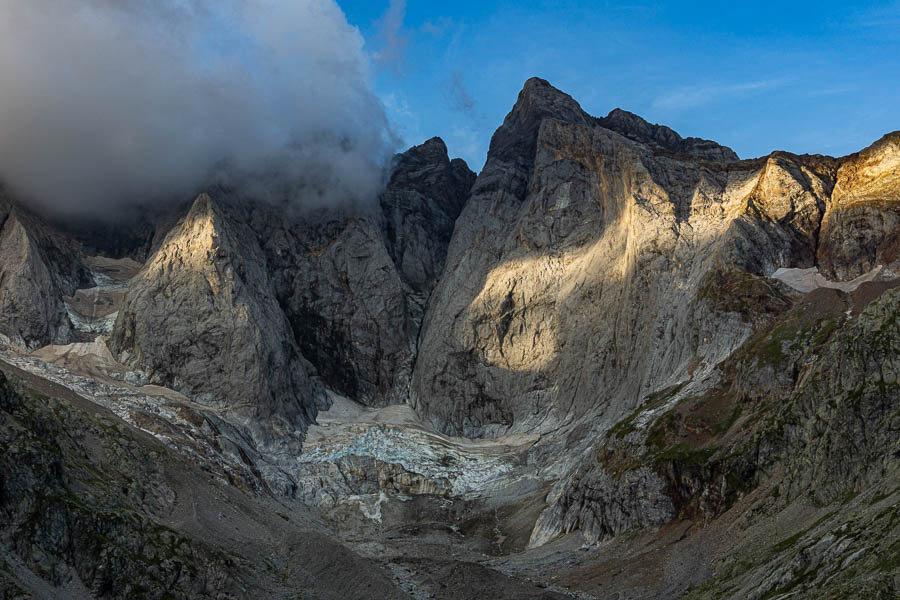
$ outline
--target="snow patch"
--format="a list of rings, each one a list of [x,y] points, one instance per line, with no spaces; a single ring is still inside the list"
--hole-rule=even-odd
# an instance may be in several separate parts
[[[69,318],[74,328],[80,332],[97,335],[108,335],[112,333],[118,313],[118,311],[113,312],[108,315],[96,318],[92,318],[86,317],[77,312],[68,302],[65,302],[65,308]]]
[[[853,292],[863,283],[873,281],[884,268],[882,264],[857,278],[847,282],[838,282],[830,281],[820,274],[817,267],[804,269],[794,268],[778,268],[770,277],[781,281],[790,287],[804,294],[820,288],[837,289],[846,292]]]
[[[350,496],[347,500],[358,503],[360,510],[364,517],[380,524],[382,521],[381,505],[389,500],[388,496],[381,490],[376,498],[371,495],[358,495]]]

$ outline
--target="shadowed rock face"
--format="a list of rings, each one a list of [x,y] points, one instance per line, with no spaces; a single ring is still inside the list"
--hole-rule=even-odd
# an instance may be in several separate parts
[[[455,222],[468,198],[475,176],[461,159],[449,160],[444,142],[438,138],[433,138],[423,144],[412,148],[398,157],[389,183],[381,198],[386,247],[403,280],[415,292],[427,297],[441,274]]]
[[[290,226],[273,229],[270,223],[258,228],[280,304],[287,315],[303,353],[332,388],[367,405],[380,406],[405,401],[416,350],[419,331],[427,299],[442,270],[453,226],[475,177],[462,160],[449,160],[444,143],[437,137],[396,157],[393,173],[376,213],[350,215],[332,212],[307,216]]]
[[[398,157],[392,180],[381,201],[381,214],[343,215],[329,212],[288,219],[269,205],[244,202],[228,191],[219,191],[217,200],[201,194],[185,218],[174,227],[130,287],[110,341],[111,350],[126,364],[146,374],[150,381],[186,393],[200,403],[233,414],[248,428],[286,433],[313,423],[317,409],[326,406],[320,381],[367,404],[399,403],[405,396],[425,300],[441,270],[453,224],[474,177],[461,161],[449,161],[443,141],[435,139]]]
[[[405,401],[425,304],[442,270],[451,233],[474,177],[462,160],[449,160],[444,142],[435,138],[396,157],[394,170],[377,212],[350,214],[332,211],[309,215],[287,225],[262,215],[255,226],[267,258],[278,301],[288,318],[300,348],[330,387],[365,404],[381,406]]]
[[[604,118],[596,119],[599,125],[616,132],[632,140],[665,150],[717,161],[739,161],[738,155],[729,148],[712,141],[693,137],[683,138],[675,131],[666,126],[650,124],[639,116],[618,108],[612,111]]]

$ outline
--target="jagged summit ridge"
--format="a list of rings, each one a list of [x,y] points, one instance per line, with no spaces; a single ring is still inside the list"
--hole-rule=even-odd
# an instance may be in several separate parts
[[[182,563],[216,565],[220,555],[185,556],[190,541],[120,521],[127,506],[191,539],[229,540],[229,590],[303,591],[318,597],[557,597],[555,584],[598,597],[893,597],[900,467],[897,450],[900,262],[898,255],[897,133],[841,159],[778,152],[745,162],[717,143],[687,138],[619,109],[597,119],[544,80],[531,79],[494,137],[484,170],[477,177],[435,137],[396,156],[379,202],[358,212],[342,209],[288,214],[269,204],[250,201],[234,189],[213,188],[139,236],[151,258],[116,289],[118,316],[110,338],[65,346],[2,348],[2,356],[28,373],[0,375],[0,444],[7,450],[0,474],[0,510],[14,516],[0,526],[0,558],[0,595],[29,568],[44,579],[75,565],[85,584],[122,589],[158,572],[202,598],[222,590]],[[0,228],[0,332],[47,322],[64,333],[63,294],[78,265],[59,260],[65,244],[23,213],[15,213]],[[304,543],[322,558],[308,569],[301,539],[266,533],[303,520],[390,571],[394,581],[318,595],[318,578],[341,583],[341,565],[314,536]],[[157,440],[202,467],[164,483],[155,474],[172,466]],[[271,518],[261,530],[233,511],[238,495]],[[79,416],[84,397],[113,411],[101,421]],[[208,481],[236,493],[210,503]],[[109,266],[110,257],[87,256],[84,264]],[[147,497],[164,500],[147,513]]]
[[[515,143],[526,143],[536,133],[541,121],[547,117],[565,122],[586,124],[594,123],[620,134],[632,140],[661,150],[689,155],[716,161],[735,161],[740,159],[734,151],[713,141],[692,137],[684,138],[667,126],[651,124],[639,116],[620,108],[613,109],[606,117],[594,117],[585,112],[577,101],[545,80],[535,77],[527,81],[520,92],[515,104],[498,132],[512,128],[519,134],[494,136],[489,154],[502,155],[502,148]]]
[[[603,126],[636,141],[656,146],[668,151],[686,154],[716,161],[734,161],[739,160],[739,156],[732,150],[713,141],[693,137],[683,138],[676,132],[667,126],[651,124],[637,115],[619,108],[615,108],[604,118],[599,118],[598,122]]]

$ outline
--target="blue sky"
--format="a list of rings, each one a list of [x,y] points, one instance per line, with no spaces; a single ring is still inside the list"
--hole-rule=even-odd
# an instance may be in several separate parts
[[[512,105],[526,78],[540,75],[578,100],[588,112],[601,117],[617,106],[636,113],[650,121],[669,125],[682,134],[716,139],[747,159],[777,150],[842,155],[861,149],[889,131],[900,129],[900,2],[831,2],[725,3],[525,1],[437,2],[418,0],[338,0],[350,23],[361,30],[375,66],[375,87],[398,134],[408,146],[438,134],[445,139],[452,155],[466,159],[474,170],[482,167],[491,135]]]

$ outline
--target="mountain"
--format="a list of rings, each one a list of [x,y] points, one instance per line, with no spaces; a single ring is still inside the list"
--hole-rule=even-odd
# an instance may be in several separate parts
[[[62,301],[63,296],[73,294],[78,287],[89,287],[92,281],[89,269],[81,261],[77,252],[73,252],[72,243],[48,227],[35,215],[9,200],[7,191],[0,185],[0,283],[0,332],[5,342],[18,348],[32,350],[50,343],[67,343],[71,337],[72,329]]]
[[[713,141],[690,138],[619,108],[598,119],[544,80],[530,79],[493,137],[483,171],[476,175],[436,137],[395,157],[377,202],[303,210],[253,199],[239,188],[213,186],[188,203],[144,213],[109,237],[108,227],[41,219],[7,193],[0,244],[0,330],[3,334],[0,433],[5,458],[0,478],[0,589],[6,597],[70,597],[796,598],[894,598],[900,589],[900,387],[900,226],[900,134],[892,132],[857,154],[838,158],[781,152],[746,160]]]

